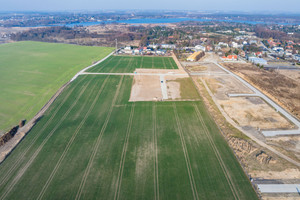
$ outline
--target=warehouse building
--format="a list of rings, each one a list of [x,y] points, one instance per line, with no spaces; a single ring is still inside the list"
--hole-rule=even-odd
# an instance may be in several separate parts
[[[248,60],[253,63],[256,64],[263,65],[267,65],[268,64],[267,61],[261,58],[253,57],[249,57]]]

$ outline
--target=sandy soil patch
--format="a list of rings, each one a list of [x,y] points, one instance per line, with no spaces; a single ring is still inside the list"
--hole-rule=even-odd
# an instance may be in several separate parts
[[[154,101],[161,100],[162,98],[162,94],[160,81],[160,77],[158,76],[141,75],[139,76],[134,76],[134,80],[129,101]]]
[[[229,99],[228,94],[233,94],[237,93],[246,94],[252,94],[253,92],[252,90],[247,87],[239,81],[233,77],[231,76],[216,76],[218,77],[210,78],[204,78],[208,84],[212,92],[217,98],[222,99]]]
[[[137,68],[135,71],[137,74],[142,73],[160,74],[166,74],[164,75],[173,74],[182,74],[184,75],[185,73],[186,77],[188,77],[188,73],[187,75],[186,72],[181,70],[175,69],[174,70],[168,69],[151,69],[141,68]]]
[[[250,126],[256,128],[264,129],[285,128],[293,128],[293,125],[260,98],[258,97],[238,97],[232,98],[228,97],[228,94],[241,93],[253,93],[250,89],[233,77],[227,76],[221,76],[213,78],[205,78],[206,82],[207,82],[210,89],[215,96],[218,102],[227,114],[239,125],[243,127],[246,126]]]
[[[285,169],[287,170],[279,171],[268,171],[264,172],[260,171],[253,171],[249,173],[251,176],[255,177],[259,177],[265,179],[300,179],[300,173],[299,169]]]
[[[262,129],[290,128],[294,127],[283,117],[273,109],[261,99],[258,97],[236,97],[229,100],[218,100],[220,104],[228,115],[236,122],[241,126],[249,126]]]
[[[217,61],[217,62],[221,61],[220,57],[214,53],[206,53],[204,57],[203,57],[198,61],[205,62],[212,62]]]
[[[180,83],[178,82],[171,81],[167,81],[168,96],[170,100],[171,99],[174,100],[179,99],[181,98],[180,91]]]
[[[188,70],[191,72],[205,72],[213,74],[214,72],[221,73],[223,72],[224,74],[227,73],[220,68],[214,64],[212,63],[193,62],[183,62],[183,64],[186,68]]]

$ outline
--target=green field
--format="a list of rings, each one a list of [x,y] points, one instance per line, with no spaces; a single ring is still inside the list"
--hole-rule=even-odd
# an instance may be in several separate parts
[[[91,47],[61,44],[56,44],[36,42],[16,42],[18,43],[2,44],[0,46],[0,129],[0,133],[6,131],[13,126],[17,125],[20,119],[25,119],[30,120],[60,87],[69,80],[81,69],[92,64],[93,61],[99,60],[109,54],[113,48],[99,47]]]
[[[207,111],[202,101],[150,102],[128,102],[131,87],[133,80],[132,76],[81,75],[75,81],[71,83],[50,107],[43,117],[11,154],[0,166],[0,199],[138,199],[235,199],[248,200],[257,199],[256,194],[230,148]],[[131,66],[123,70],[128,71]]]
[[[175,62],[172,57],[164,57],[144,56],[112,56],[106,60],[98,65],[88,70],[88,72],[101,72],[108,73],[106,72],[117,73],[128,73],[133,72],[137,68],[161,69],[178,69],[178,68]]]

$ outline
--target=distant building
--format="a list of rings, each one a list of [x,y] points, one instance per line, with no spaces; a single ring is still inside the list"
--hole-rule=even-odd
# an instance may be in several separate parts
[[[176,47],[176,45],[174,44],[161,44],[161,48],[166,49],[175,49]]]
[[[206,51],[208,51],[208,52],[213,50],[213,47],[209,45],[207,46],[206,47]]]
[[[268,64],[267,61],[261,58],[253,57],[249,57],[248,60],[253,63],[255,64],[266,65]]]
[[[263,55],[263,53],[261,52],[257,52],[254,54],[258,57],[262,57]]]
[[[292,56],[293,60],[295,60],[299,62],[300,62],[300,55],[296,54]]]
[[[195,48],[196,51],[205,51],[206,49],[204,46],[200,45],[196,45]]]
[[[237,61],[238,60],[238,56],[236,55],[228,55],[227,57],[223,56],[222,59],[222,60],[227,61]]]
[[[197,61],[202,57],[205,55],[204,51],[199,51],[197,52],[196,52],[191,55],[187,58],[187,62],[188,61],[194,62]]]
[[[239,54],[241,57],[245,57],[246,55],[245,51],[240,51]]]
[[[273,47],[272,50],[275,51],[284,51],[284,48],[282,47]]]

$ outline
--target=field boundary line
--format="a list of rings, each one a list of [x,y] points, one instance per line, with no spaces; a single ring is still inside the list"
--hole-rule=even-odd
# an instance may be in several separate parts
[[[86,168],[83,176],[79,187],[75,198],[76,200],[81,198],[81,195],[87,179],[87,177],[89,174],[90,169],[95,157],[101,141],[102,139],[103,134],[106,129],[107,126],[111,116],[112,110],[113,112],[114,105],[117,99],[123,80],[124,76],[123,75],[119,83],[114,97],[108,113],[105,121],[102,127],[99,135],[95,144],[89,160],[88,164]]]
[[[8,170],[0,183],[0,186],[4,183],[12,172],[18,165],[24,157],[25,155],[33,145],[36,141],[40,135],[49,125],[52,121],[53,119],[64,104],[74,90],[75,88],[82,80],[78,82],[74,88],[70,90],[68,94],[66,95],[61,103],[57,108],[55,111],[47,121],[46,123],[40,131],[36,134],[31,142],[21,154],[14,163],[12,167]]]
[[[144,68],[142,67],[143,65],[143,61],[144,57],[142,56],[140,68]]]
[[[122,181],[123,172],[125,163],[127,150],[129,141],[133,119],[135,106],[135,103],[132,104],[131,110],[128,124],[127,128],[126,135],[123,147],[123,149],[120,162],[120,166],[118,174],[117,183],[114,199],[119,199],[121,187]]]
[[[85,115],[83,120],[82,120],[72,136],[64,150],[62,154],[54,168],[45,184],[40,193],[37,199],[42,199],[46,191],[54,177],[60,166],[72,144],[79,132],[82,127],[86,121],[100,96],[104,88],[109,77],[108,75],[104,81],[101,86],[100,90],[98,92],[96,97],[93,101],[88,111]],[[94,85],[89,96],[93,93],[93,91],[97,85],[98,84],[94,84]],[[86,107],[84,106],[88,103],[86,102],[82,107]]]
[[[83,87],[84,88],[80,93],[77,99],[73,103],[66,113],[64,114],[62,118],[56,125],[43,141],[35,152],[31,157],[23,168],[19,170],[18,174],[16,176],[8,187],[8,189],[4,192],[0,198],[0,200],[5,198],[8,194],[18,182],[25,172],[35,159],[44,146],[48,141],[49,139],[60,125],[61,125],[62,121],[66,118],[73,108],[75,106],[82,95],[91,81],[88,81],[90,82]]]
[[[216,156],[224,174],[232,192],[235,199],[240,199],[239,197],[236,189],[229,172],[218,150],[208,130],[206,125],[205,124],[200,112],[196,104],[194,102],[193,105],[196,112],[197,117],[200,122],[202,125],[204,129],[204,131]]]
[[[87,67],[86,67],[78,72],[78,73],[74,75],[76,76],[72,76],[74,77],[68,82],[71,82],[75,80],[78,76],[87,70],[99,64],[104,61],[116,52],[114,51],[112,51],[112,52],[108,54],[108,55],[97,62]]]
[[[154,152],[153,150],[154,156],[154,190],[155,200],[159,200],[159,187],[158,170],[158,160],[157,143],[157,127],[156,110],[156,105],[157,104],[153,103],[152,111],[153,125],[153,146]]]
[[[188,169],[189,178],[194,199],[198,200],[199,199],[197,190],[193,174],[192,170],[188,153],[186,146],[185,140],[183,134],[182,128],[180,122],[177,110],[175,103],[173,103],[173,108],[177,125],[177,129],[179,133],[182,146],[185,159],[186,163],[187,171]]]
[[[91,70],[91,72],[93,72],[95,68],[93,68],[94,67],[98,66],[100,64],[105,61],[107,61],[107,63],[100,67],[99,70],[103,69],[103,68],[109,64],[109,60],[110,62],[113,58],[113,57],[111,54],[109,57],[96,65],[92,67],[90,67],[94,69]],[[87,68],[84,72],[87,70],[88,70]]]

